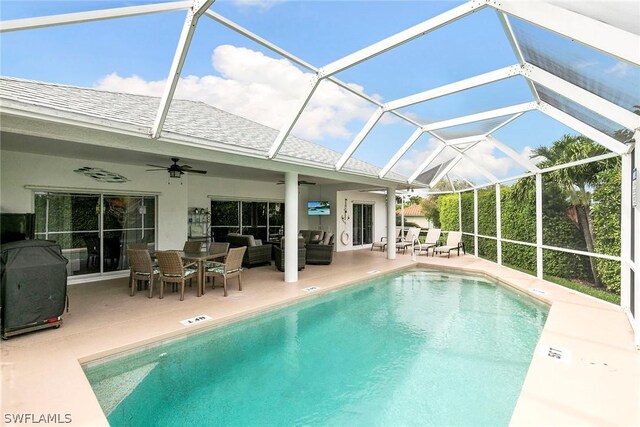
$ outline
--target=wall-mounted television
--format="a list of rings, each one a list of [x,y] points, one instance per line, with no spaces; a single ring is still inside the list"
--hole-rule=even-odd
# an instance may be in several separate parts
[[[328,201],[308,201],[307,205],[308,209],[308,215],[313,216],[323,216],[330,215],[330,205]]]

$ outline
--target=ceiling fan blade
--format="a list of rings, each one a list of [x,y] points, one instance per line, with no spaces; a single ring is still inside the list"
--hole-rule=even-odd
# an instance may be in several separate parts
[[[178,165],[180,168],[185,169],[191,169],[193,168],[189,165]]]
[[[167,167],[165,166],[156,165],[150,164],[146,164],[146,166],[154,167],[156,168],[167,169]]]
[[[302,180],[303,181],[299,181],[299,184],[308,185],[316,185],[316,183],[315,182],[311,182]]]
[[[208,172],[204,170],[200,170],[190,169],[189,170],[185,170],[184,172],[189,173],[206,174]]]
[[[156,169],[148,169],[144,171],[155,171],[166,170],[166,168],[158,168]]]

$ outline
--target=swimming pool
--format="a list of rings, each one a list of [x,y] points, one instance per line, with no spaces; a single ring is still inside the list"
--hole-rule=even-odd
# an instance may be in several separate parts
[[[156,346],[115,359],[86,365],[85,372],[111,425],[168,425],[223,425],[227,426],[274,425],[507,425],[517,399],[535,347],[548,313],[548,308],[507,288],[481,278],[423,270],[410,270],[373,280],[208,332]]]

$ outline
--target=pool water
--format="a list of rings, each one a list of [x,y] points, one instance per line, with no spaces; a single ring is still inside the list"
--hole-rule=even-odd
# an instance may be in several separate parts
[[[504,287],[480,278],[422,270],[410,270],[377,279],[282,309],[201,334],[159,345],[123,357],[85,366],[85,372],[112,426],[185,426],[189,425],[242,426],[320,425],[325,426],[453,425],[494,426],[508,424],[548,311],[547,307]]]

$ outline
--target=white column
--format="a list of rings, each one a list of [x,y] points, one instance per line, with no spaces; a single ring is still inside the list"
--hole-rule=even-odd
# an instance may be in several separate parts
[[[543,251],[542,247],[543,241],[543,226],[542,222],[543,218],[542,207],[542,174],[539,173],[535,175],[536,179],[536,245],[537,267],[537,276],[539,279],[543,279]]]
[[[461,198],[462,198],[461,194],[463,193],[459,192],[458,195],[458,209],[459,213],[458,217],[459,227],[459,231],[463,231],[462,228],[462,202]]]
[[[387,253],[387,259],[391,259],[391,260],[396,258],[396,249],[395,240],[396,236],[395,227],[396,229],[395,220],[396,203],[395,192],[395,188],[389,186],[387,189]]]
[[[298,278],[297,251],[298,247],[297,243],[298,233],[298,174],[294,172],[285,172],[285,231],[284,235],[285,239],[284,252],[285,270],[284,274],[285,282],[297,282]]]
[[[477,258],[478,256],[478,190],[474,188],[473,192],[474,200],[474,254]]]
[[[629,154],[625,154],[621,156],[622,163],[621,174],[621,255],[622,260],[621,267],[621,307],[629,311],[631,302],[630,299],[630,285],[631,270],[626,261],[631,259],[632,234],[631,236],[631,217],[633,214],[633,210],[631,202],[632,192],[632,159],[633,153]]]
[[[495,184],[496,200],[496,233],[497,243],[496,241],[497,249],[497,263],[502,266],[502,250],[501,243],[502,245],[501,237],[502,239],[501,232],[501,188],[500,184]]]
[[[633,210],[634,220],[634,227],[635,231],[632,235],[632,240],[631,244],[634,245],[634,261],[635,265],[634,276],[634,280],[631,284],[634,288],[634,308],[635,314],[634,319],[635,341],[636,345],[640,346],[640,269],[638,268],[640,265],[640,237],[638,236],[640,227],[640,177],[638,177],[636,183],[636,199],[638,202],[636,206]],[[636,170],[640,169],[640,149],[638,145],[640,142],[640,131],[636,131],[634,135],[636,145],[633,152],[634,158],[634,167]]]

